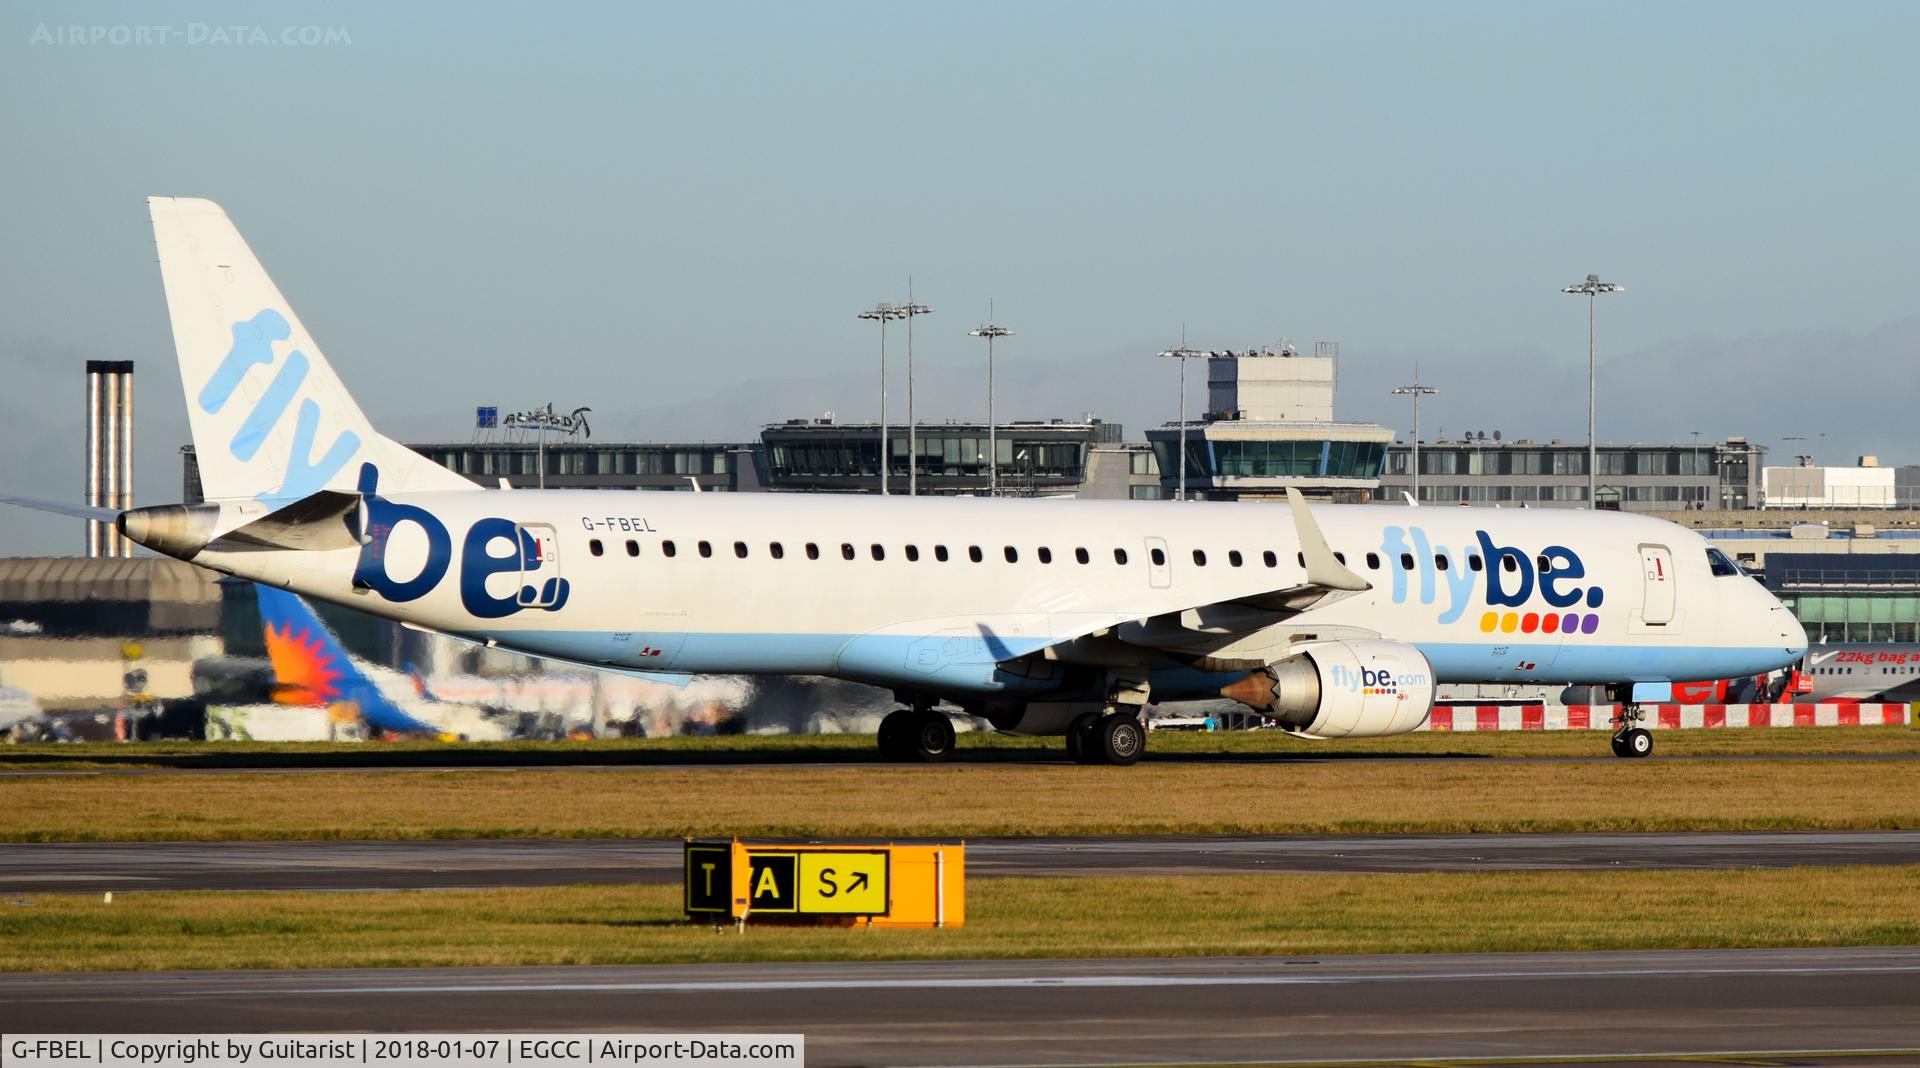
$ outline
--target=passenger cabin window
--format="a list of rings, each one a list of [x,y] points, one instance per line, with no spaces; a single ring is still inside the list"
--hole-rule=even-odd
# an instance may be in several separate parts
[[[877,543],[870,545],[870,557],[875,561],[881,561],[885,559],[885,548],[881,545]]]
[[[1304,569],[1307,566],[1304,558],[1304,551],[1296,553],[1296,555],[1298,566]]]
[[[675,557],[677,550],[675,544],[672,540],[664,540],[661,546],[663,555],[669,558]]]
[[[700,556],[704,558],[710,558],[712,555],[712,549],[711,545],[708,541],[702,540],[697,543],[697,548]]]
[[[1084,565],[1090,563],[1090,556],[1087,549],[1083,547],[1075,548],[1075,556],[1078,563]]]
[[[818,560],[820,557],[820,551],[817,543],[809,542],[805,544],[805,554],[809,560]]]
[[[1346,558],[1343,552],[1336,551],[1334,555],[1337,561],[1344,566],[1346,563]]]
[[[977,545],[968,547],[968,555],[970,560],[975,563],[981,563],[983,560],[983,555],[981,550]]]
[[[1231,566],[1237,568],[1243,566],[1243,558],[1241,553],[1237,550],[1230,550],[1228,554],[1228,561]]]
[[[1206,553],[1202,550],[1196,549],[1192,551],[1192,557],[1196,566],[1205,566],[1206,562]]]
[[[1373,552],[1366,553],[1366,566],[1371,570],[1378,570],[1380,567],[1380,558],[1378,554]]]
[[[1414,568],[1414,557],[1409,553],[1400,554],[1399,561],[1403,570],[1411,572]]]
[[[905,558],[910,562],[918,561],[920,554],[916,545],[909,544],[904,547]]]
[[[592,556],[598,557],[603,555],[603,547],[602,542],[598,539],[589,539],[589,550]]]
[[[1018,553],[1015,547],[1009,546],[1003,547],[1003,554],[1007,563],[1016,563],[1018,560]]]
[[[1273,568],[1277,567],[1277,556],[1272,550],[1264,551],[1262,555],[1264,566],[1268,568]]]
[[[1740,568],[1722,552],[1716,548],[1709,547],[1706,552],[1711,573],[1716,576],[1727,577],[1742,575]]]
[[[1123,565],[1128,564],[1128,555],[1124,548],[1114,548],[1113,553],[1116,564]]]
[[[733,546],[736,557],[744,559],[748,556],[748,546],[742,541],[736,541]]]
[[[1449,560],[1447,556],[1443,554],[1436,554],[1434,558],[1436,570],[1442,572],[1449,570]]]
[[[936,545],[934,548],[934,555],[937,562],[947,562],[949,559],[949,553],[947,548],[943,545]]]
[[[637,541],[630,539],[625,542],[626,553],[630,557],[638,557],[640,553],[640,548]]]
[[[1518,571],[1518,562],[1517,557],[1509,553],[1510,554],[1502,554],[1502,565],[1504,570],[1511,573]]]
[[[1478,572],[1482,570],[1483,564],[1481,557],[1477,554],[1470,554],[1468,558],[1468,565],[1470,570],[1474,572]]]
[[[1156,547],[1150,550],[1150,557],[1154,566],[1164,566],[1166,562],[1166,558],[1162,549]]]
[[[843,559],[849,561],[856,559],[857,554],[851,543],[842,543],[841,550]]]
[[[1543,554],[1537,557],[1536,562],[1538,573],[1544,575],[1551,571],[1551,560],[1547,555]]]
[[[784,555],[784,550],[782,544],[778,542],[771,542],[769,545],[769,554],[774,560],[782,559]]]
[[[1052,561],[1052,555],[1049,548],[1042,546],[1036,550],[1038,560],[1043,564],[1050,564]]]

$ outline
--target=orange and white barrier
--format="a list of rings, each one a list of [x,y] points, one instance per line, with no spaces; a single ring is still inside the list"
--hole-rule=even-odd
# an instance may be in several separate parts
[[[1811,703],[1807,704],[1658,704],[1644,706],[1647,716],[1641,725],[1650,728],[1673,729],[1720,728],[1775,728],[1824,726],[1903,725],[1910,722],[1910,705],[1898,703]],[[1611,730],[1618,705],[1454,705],[1435,705],[1425,729],[1434,731]]]

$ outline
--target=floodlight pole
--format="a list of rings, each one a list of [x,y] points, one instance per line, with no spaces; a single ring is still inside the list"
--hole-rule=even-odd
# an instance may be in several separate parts
[[[1185,401],[1185,362],[1188,357],[1210,355],[1210,353],[1186,347],[1183,336],[1182,346],[1158,353],[1159,357],[1177,359],[1179,363],[1179,397],[1178,478],[1176,499],[1182,501],[1187,500],[1187,419]]]
[[[1413,400],[1413,432],[1411,461],[1412,479],[1412,496],[1417,505],[1419,498],[1420,400],[1423,395],[1437,395],[1438,389],[1420,384],[1417,362],[1415,369],[1414,383],[1392,389],[1390,394],[1398,396],[1411,396]]]
[[[995,408],[994,339],[1013,335],[1014,331],[993,324],[993,303],[990,299],[990,311],[988,323],[968,332],[970,336],[983,337],[987,340],[988,358],[988,418],[989,440],[989,497],[997,497],[997,421]]]
[[[1589,407],[1588,509],[1597,507],[1596,493],[1597,449],[1595,431],[1595,397],[1596,391],[1595,360],[1595,303],[1598,294],[1625,292],[1625,286],[1618,284],[1601,282],[1596,274],[1589,274],[1584,282],[1562,288],[1563,293],[1589,295]]]
[[[917,425],[914,406],[915,384],[913,350],[913,319],[918,316],[931,313],[931,308],[912,302],[912,278],[908,277],[908,299],[906,305],[896,310],[907,319],[908,339],[907,343],[908,373],[909,468],[909,496],[917,495],[917,474],[918,464],[917,441]]]
[[[880,495],[888,495],[889,441],[886,411],[887,401],[886,376],[886,325],[888,321],[904,317],[906,313],[887,302],[881,302],[872,309],[858,313],[857,317],[863,320],[878,321],[880,328],[880,394],[879,443]]]

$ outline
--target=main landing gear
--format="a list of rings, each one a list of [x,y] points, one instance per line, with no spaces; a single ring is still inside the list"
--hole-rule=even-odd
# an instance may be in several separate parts
[[[1131,765],[1138,761],[1146,749],[1146,732],[1136,706],[1121,706],[1119,710],[1102,713],[1087,713],[1076,718],[1069,726],[1066,733],[1066,745],[1068,756],[1079,764]]]
[[[1616,731],[1611,740],[1612,751],[1616,757],[1644,757],[1650,755],[1654,748],[1651,732],[1635,724],[1645,719],[1645,712],[1637,705],[1628,704],[1622,706],[1622,710],[1612,721]]]
[[[913,707],[897,709],[884,717],[879,727],[878,742],[881,754],[886,760],[930,763],[944,761],[952,754],[955,746],[955,732],[949,718],[928,705],[917,704]]]

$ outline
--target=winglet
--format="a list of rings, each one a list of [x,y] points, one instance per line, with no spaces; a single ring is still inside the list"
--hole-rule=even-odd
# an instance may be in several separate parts
[[[1350,570],[1335,557],[1313,517],[1303,497],[1296,488],[1288,487],[1286,492],[1295,523],[1300,548],[1306,562],[1308,583],[1330,589],[1359,592],[1370,589],[1372,584]]]

